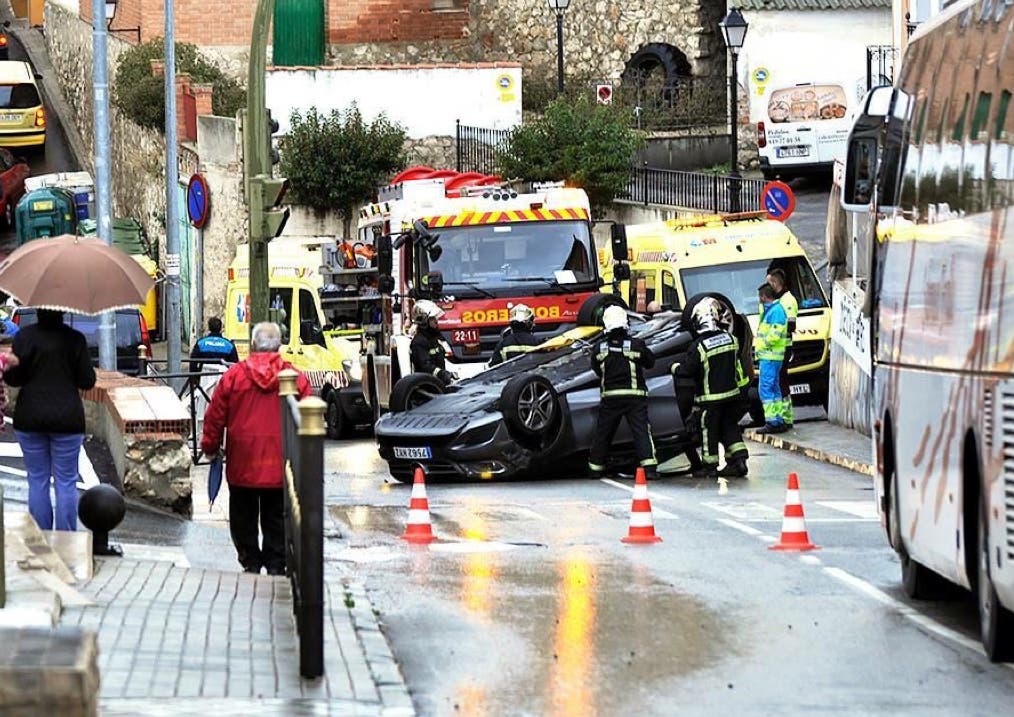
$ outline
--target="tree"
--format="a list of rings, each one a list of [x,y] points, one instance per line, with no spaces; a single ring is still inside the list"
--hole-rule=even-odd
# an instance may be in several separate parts
[[[405,166],[406,158],[404,147],[406,136],[404,129],[382,114],[371,122],[365,122],[358,108],[354,104],[345,111],[333,110],[326,115],[311,107],[305,114],[293,112],[290,119],[291,128],[281,147],[281,174],[289,179],[294,200],[320,211],[337,210],[344,220],[344,233],[347,238],[357,205],[369,201],[379,185]]]
[[[626,112],[594,103],[588,96],[571,99],[564,97],[550,103],[541,118],[512,130],[502,150],[497,153],[498,166],[503,176],[534,181],[563,181],[581,187],[588,193],[591,203],[599,212],[618,195],[625,191],[631,179],[634,155],[644,142],[640,132],[630,129],[631,119]]]
[[[132,47],[122,54],[117,65],[114,83],[113,103],[123,113],[142,126],[164,131],[165,116],[164,79],[153,75],[150,64],[152,60],[164,60],[164,38],[156,38],[148,42]],[[217,116],[232,117],[246,102],[246,93],[237,81],[225,75],[223,71],[199,52],[196,46],[188,43],[176,43],[176,72],[189,75],[194,83],[213,85],[212,110]]]

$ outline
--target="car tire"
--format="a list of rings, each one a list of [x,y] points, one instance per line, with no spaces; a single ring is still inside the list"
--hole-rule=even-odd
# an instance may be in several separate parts
[[[390,412],[402,412],[423,405],[437,395],[443,394],[445,390],[444,384],[434,376],[424,373],[413,373],[399,379],[392,389],[390,400]]]
[[[601,293],[597,293],[588,298],[581,306],[577,314],[576,322],[578,326],[602,326],[602,315],[605,309],[611,306],[619,306],[626,310],[628,308],[623,299],[612,294]]]
[[[517,440],[530,442],[535,439],[547,444],[552,441],[556,434],[555,428],[559,426],[561,419],[561,408],[557,392],[550,379],[538,374],[521,374],[509,380],[501,392],[500,405],[508,430]]]
[[[979,500],[977,541],[978,565],[978,605],[982,643],[987,657],[994,662],[1006,661],[1014,658],[1014,613],[1005,609],[1000,603],[991,577],[987,531],[987,516],[984,501]]]
[[[702,292],[692,296],[688,300],[682,311],[682,325],[690,332],[691,320],[694,311],[698,303],[707,298],[715,299],[729,308],[735,317],[738,313],[736,308],[729,299],[722,294],[717,292]],[[736,325],[734,320],[734,329],[735,331]]]
[[[335,440],[341,439],[347,434],[348,428],[346,419],[339,400],[337,392],[332,390],[328,394],[326,400],[326,409],[325,413],[327,434],[328,438]]]

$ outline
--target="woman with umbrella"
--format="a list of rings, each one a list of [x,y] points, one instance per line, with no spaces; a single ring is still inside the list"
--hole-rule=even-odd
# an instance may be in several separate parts
[[[66,236],[29,242],[0,263],[0,288],[27,306],[37,307],[37,323],[20,329],[12,347],[20,362],[3,376],[9,385],[21,387],[14,413],[13,426],[23,453],[29,484],[29,511],[42,530],[76,530],[78,461],[85,430],[85,417],[80,391],[92,388],[97,380],[84,335],[63,323],[63,311],[90,314],[143,303],[154,282],[130,256],[98,240]],[[51,479],[55,484],[57,502],[55,516],[50,496]]]

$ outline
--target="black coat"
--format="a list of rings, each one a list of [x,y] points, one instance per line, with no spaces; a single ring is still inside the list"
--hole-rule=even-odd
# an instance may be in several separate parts
[[[69,434],[85,432],[84,408],[79,392],[95,386],[96,377],[85,338],[81,333],[63,324],[48,326],[34,324],[21,329],[14,339],[13,350],[20,360],[20,365],[5,372],[4,379],[9,385],[20,388],[13,420],[15,430],[31,432]]]

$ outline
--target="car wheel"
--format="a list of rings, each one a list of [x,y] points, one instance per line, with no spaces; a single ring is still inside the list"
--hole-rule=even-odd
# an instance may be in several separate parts
[[[347,427],[345,417],[338,398],[337,392],[331,391],[328,395],[326,401],[326,426],[328,438],[336,440],[344,437],[347,431]]]
[[[549,438],[553,428],[559,423],[560,411],[558,395],[552,383],[546,377],[536,374],[522,374],[510,379],[501,392],[501,410],[504,416],[509,430],[515,437],[523,439]]]
[[[717,292],[703,292],[694,295],[688,300],[682,311],[682,326],[689,331],[692,324],[692,320],[693,313],[699,303],[706,298],[715,299],[725,306],[733,316],[732,326],[734,333],[737,331],[737,322],[735,318],[737,312],[736,308],[730,300],[722,294]],[[742,324],[739,324],[738,329],[742,332]],[[742,337],[737,336],[737,339],[742,341]]]
[[[399,379],[392,390],[390,401],[390,411],[395,412],[401,412],[423,405],[436,396],[445,393],[444,384],[434,376],[424,373],[413,373]]]
[[[602,315],[606,308],[610,306],[619,306],[625,309],[628,308],[623,299],[612,294],[598,293],[588,298],[581,306],[577,314],[576,322],[578,326],[602,326]]]
[[[996,662],[1007,660],[1014,657],[1014,615],[1000,604],[990,573],[987,515],[984,502],[980,501],[978,512],[978,606],[982,641],[985,653],[990,660]]]
[[[939,597],[942,587],[942,579],[927,568],[909,556],[903,542],[900,521],[900,504],[897,474],[893,458],[889,464],[889,473],[885,482],[890,486],[890,512],[888,529],[890,533],[890,542],[899,556],[902,572],[902,589],[908,597],[920,600],[927,600]],[[887,450],[894,450],[891,445]]]

